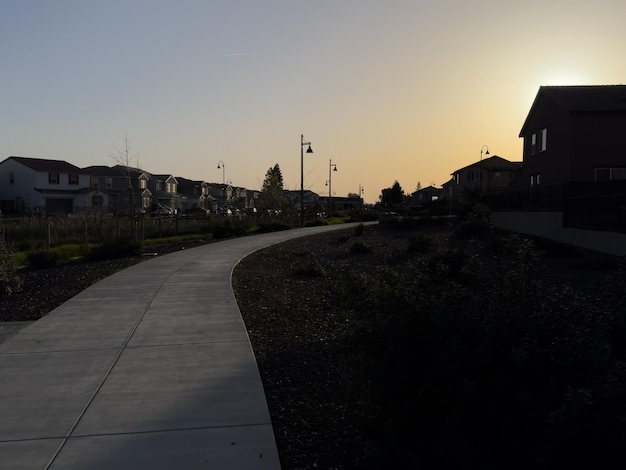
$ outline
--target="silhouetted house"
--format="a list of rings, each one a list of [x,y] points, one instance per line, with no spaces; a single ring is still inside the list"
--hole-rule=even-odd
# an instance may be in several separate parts
[[[497,191],[511,187],[521,166],[521,162],[512,162],[495,155],[457,170],[452,173],[452,180],[444,184],[444,192],[446,198],[459,199],[471,194],[472,195],[479,196],[487,192]]]
[[[64,213],[68,214],[80,212],[85,203],[93,196],[97,198],[98,194],[90,189],[89,176],[85,171],[65,161],[57,160],[11,156],[0,163],[0,209],[5,213]]]
[[[614,180],[626,180],[626,85],[611,85],[609,86],[544,86],[540,87],[519,135],[523,140],[523,178],[518,182],[518,186],[533,186],[539,184],[562,182],[598,182]]]
[[[102,165],[96,165],[82,169],[90,175],[91,188],[99,190],[107,194],[109,202],[107,212],[118,214],[140,213],[149,212],[153,206],[152,191],[148,188],[151,174],[140,169],[121,165],[110,167]]]
[[[180,210],[180,201],[181,197],[178,193],[178,181],[173,175],[167,174],[148,174],[149,176],[148,186],[152,194],[152,207],[153,209],[160,205],[168,207],[176,213]]]
[[[180,209],[181,213],[192,212],[196,210],[203,211],[210,211],[212,206],[214,199],[209,193],[209,183],[198,180],[192,180],[181,177],[176,177],[178,184],[177,188],[180,199]]]
[[[318,194],[313,192],[309,190],[304,190],[302,194],[304,198],[302,198],[305,211],[321,209],[320,198]],[[301,192],[298,190],[283,190],[284,194],[287,199],[291,203],[293,207],[296,211],[300,211],[301,203]]]
[[[429,205],[434,201],[438,200],[442,195],[443,189],[435,187],[431,185],[427,187],[423,188],[416,191],[411,194],[411,207],[425,207]]]

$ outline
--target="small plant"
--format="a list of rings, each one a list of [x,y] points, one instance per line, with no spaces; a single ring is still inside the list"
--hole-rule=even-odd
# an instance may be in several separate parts
[[[324,276],[324,272],[319,261],[315,258],[307,255],[306,259],[299,261],[294,270],[294,274],[301,276]]]
[[[9,295],[20,290],[22,286],[22,280],[17,274],[13,260],[12,253],[8,250],[4,241],[0,238],[0,295]]]
[[[119,258],[140,255],[142,246],[140,243],[127,239],[119,239],[114,242],[105,243],[101,245],[92,248],[89,252],[88,257],[93,260],[97,260]]]
[[[432,237],[426,235],[421,233],[420,233],[409,238],[409,243],[407,251],[410,253],[426,253],[432,250],[435,246],[435,242]]]
[[[27,254],[28,265],[33,268],[47,268],[54,267],[59,257],[58,253],[52,250],[43,250],[32,252]]]
[[[361,223],[354,227],[354,235],[357,236],[362,236],[364,232],[364,225]]]
[[[372,249],[364,243],[360,241],[354,241],[350,249],[351,253],[369,253]]]

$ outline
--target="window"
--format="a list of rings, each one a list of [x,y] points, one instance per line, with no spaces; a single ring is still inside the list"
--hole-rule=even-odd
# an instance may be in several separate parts
[[[103,205],[103,199],[102,195],[92,195],[92,206],[95,207],[102,207]]]
[[[474,170],[469,172],[468,173],[468,181],[471,182],[480,182],[481,178],[480,179],[481,174],[479,170]]]
[[[547,147],[547,128],[543,128],[539,133],[539,145],[538,143],[539,148],[539,152],[543,152],[546,151]]]
[[[532,175],[530,177],[530,186],[534,186],[535,182],[535,177],[536,176]]]
[[[150,197],[146,195],[145,194],[142,198],[142,207],[145,209],[149,207],[150,205]]]
[[[143,178],[141,178],[140,181],[140,189],[146,189],[147,185],[147,181]]]
[[[110,189],[111,189],[113,185],[112,184],[112,178],[106,178],[105,181],[105,188]]]
[[[598,182],[614,180],[626,180],[626,168],[595,168],[595,181]]]
[[[500,171],[496,171],[494,174],[494,178],[496,181],[500,181],[501,179],[501,173]]]
[[[531,145],[530,154],[533,155],[546,151],[547,147],[547,128],[543,128],[537,133],[533,133],[531,136]]]
[[[15,184],[15,174],[14,172],[10,172],[9,175],[9,184],[11,184],[11,185]]]
[[[460,180],[460,174],[458,173],[454,175],[454,179],[457,184],[459,184]]]
[[[49,173],[48,176],[48,180],[49,184],[59,184],[59,174],[57,173]]]
[[[542,175],[538,174],[536,176],[536,181],[537,185],[541,184],[541,176]]]
[[[68,184],[71,185],[78,185],[79,183],[79,175],[75,174],[69,174],[68,177]]]

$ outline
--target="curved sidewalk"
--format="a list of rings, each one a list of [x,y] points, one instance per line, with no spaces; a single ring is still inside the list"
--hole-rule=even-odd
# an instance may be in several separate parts
[[[223,241],[162,256],[136,265],[98,282],[0,345],[0,466],[13,469],[280,469],[280,465],[262,384],[250,342],[231,288],[231,271],[239,260],[254,251],[285,240],[336,229],[350,228],[354,223],[292,230]]]

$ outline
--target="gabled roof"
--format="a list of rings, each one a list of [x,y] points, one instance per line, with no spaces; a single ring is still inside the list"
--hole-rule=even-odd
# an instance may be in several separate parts
[[[83,171],[88,173],[93,176],[106,177],[121,177],[120,172],[116,168],[112,168],[104,165],[94,165],[83,168]]]
[[[452,175],[467,170],[471,168],[483,168],[489,170],[495,171],[504,170],[515,170],[519,168],[522,164],[522,162],[512,162],[505,159],[496,155],[485,159],[484,159],[462,168],[457,170],[452,173]]]
[[[87,173],[80,168],[65,161],[25,157],[11,156],[4,161],[11,159],[27,167],[39,172],[77,174],[82,174]]]
[[[590,85],[588,86],[541,86],[537,94],[520,132],[520,138],[524,134],[529,120],[539,100],[546,99],[550,99],[566,112],[598,112],[605,111],[609,112],[622,111],[626,111],[626,85]]]

